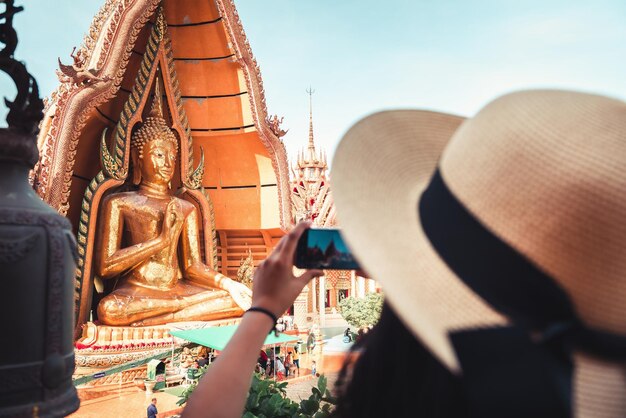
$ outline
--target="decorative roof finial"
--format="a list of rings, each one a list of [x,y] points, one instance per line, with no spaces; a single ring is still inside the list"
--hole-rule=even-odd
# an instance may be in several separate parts
[[[157,75],[155,81],[154,96],[152,106],[148,116],[138,129],[133,134],[131,138],[131,147],[137,150],[139,156],[143,158],[143,148],[145,144],[153,140],[159,139],[163,139],[168,141],[175,145],[177,151],[178,149],[178,140],[171,129],[168,125],[163,115],[162,100],[162,96],[160,86],[160,81]]]
[[[5,46],[0,52],[0,70],[10,76],[17,88],[17,94],[13,102],[6,99],[4,101],[9,110],[6,118],[9,128],[24,134],[33,135],[38,131],[38,126],[42,116],[43,103],[39,96],[37,82],[27,70],[24,64],[13,57],[18,41],[16,32],[13,26],[13,16],[23,10],[23,6],[14,6],[14,0],[0,0],[0,3],[5,3],[5,11],[0,14],[0,19],[5,19],[0,26],[0,40]]]
[[[309,94],[310,108],[310,117],[309,136],[309,140],[308,147],[310,151],[311,149],[311,156],[315,155],[314,154],[315,147],[314,142],[313,128],[312,109],[312,95],[315,91],[310,87],[305,91]]]
[[[0,13],[0,38],[0,43],[6,45],[0,51],[0,71],[6,73],[16,85],[17,93],[13,102],[5,98],[4,102],[9,111],[6,117],[8,128],[0,128],[0,159],[21,160],[31,167],[35,165],[38,159],[38,154],[35,135],[38,131],[38,126],[43,114],[43,101],[40,99],[37,82],[27,70],[24,63],[15,59],[14,54],[18,41],[17,33],[13,26],[13,16],[23,10],[23,6],[14,6],[14,0],[0,0],[0,4],[4,4],[4,12]]]
[[[155,78],[155,84],[153,101],[151,109],[149,115],[149,117],[159,118],[163,119],[162,96],[160,90],[160,80],[157,74]]]

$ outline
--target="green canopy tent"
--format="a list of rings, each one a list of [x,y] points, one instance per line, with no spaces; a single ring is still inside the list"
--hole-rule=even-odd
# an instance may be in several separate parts
[[[170,330],[170,335],[195,343],[221,351],[223,350],[237,329],[237,325],[229,325],[196,329],[180,330]],[[283,334],[282,333],[277,336],[273,333],[269,333],[265,340],[264,345],[278,345],[299,340],[298,336]]]
[[[217,350],[222,351],[233,336],[238,326],[236,325],[231,325],[227,326],[221,326],[195,329],[179,330],[174,329],[170,330],[170,335]],[[299,337],[281,333],[277,335],[272,331],[266,338],[264,342],[264,346],[273,346],[287,343],[297,341]],[[273,373],[276,373],[275,368]]]

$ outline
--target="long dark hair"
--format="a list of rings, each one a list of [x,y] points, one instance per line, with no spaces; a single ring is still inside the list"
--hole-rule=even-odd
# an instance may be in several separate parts
[[[375,327],[353,346],[352,351],[361,353],[353,364],[349,359],[344,365],[337,380],[336,387],[339,397],[333,418],[428,417],[464,417],[468,415],[460,379],[447,370],[413,335],[398,318],[389,305],[385,302],[379,322]]]

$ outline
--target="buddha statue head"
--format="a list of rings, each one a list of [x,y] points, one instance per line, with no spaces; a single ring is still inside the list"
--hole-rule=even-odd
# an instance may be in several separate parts
[[[131,154],[133,165],[133,184],[138,185],[144,180],[153,183],[168,184],[173,176],[178,149],[178,142],[177,138],[163,117],[159,85],[157,80],[152,108],[148,116],[138,130],[134,132],[131,138]]]

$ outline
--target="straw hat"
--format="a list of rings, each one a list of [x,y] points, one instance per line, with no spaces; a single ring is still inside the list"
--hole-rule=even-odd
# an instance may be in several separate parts
[[[332,186],[339,222],[347,242],[370,275],[381,283],[388,301],[408,328],[451,370],[464,376],[469,397],[481,416],[565,416],[626,416],[626,165],[626,103],[601,96],[563,91],[529,91],[510,94],[495,100],[470,119],[430,111],[404,110],[381,112],[361,120],[346,133],[335,154],[332,169]]]

